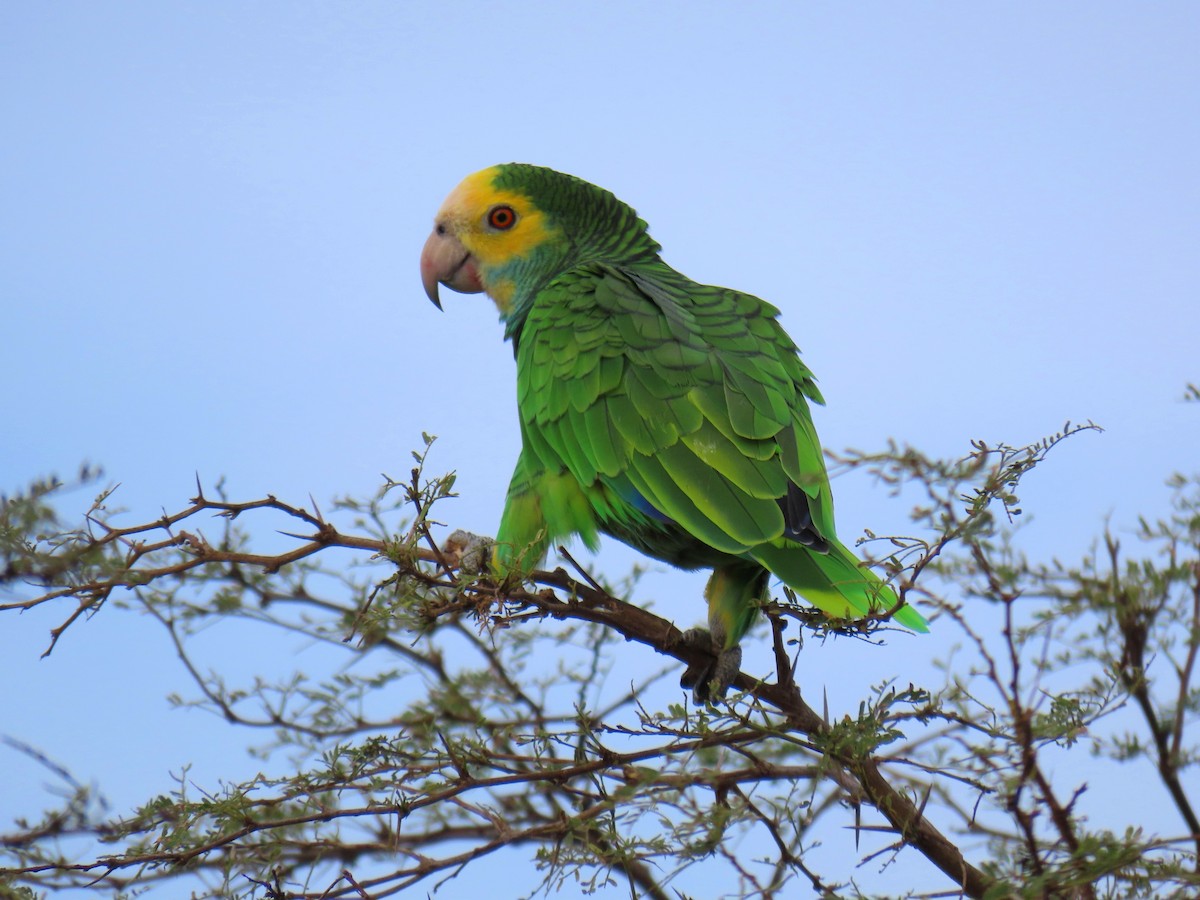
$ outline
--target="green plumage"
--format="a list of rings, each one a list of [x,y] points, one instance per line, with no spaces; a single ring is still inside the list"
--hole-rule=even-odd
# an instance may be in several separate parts
[[[602,189],[546,169],[514,164],[496,168],[495,189],[523,194],[546,216],[550,237],[521,255],[482,269],[483,281],[506,279],[516,286],[503,317],[515,349],[523,447],[497,535],[500,566],[531,568],[551,543],[577,534],[591,548],[602,531],[675,566],[714,568],[708,591],[710,627],[719,646],[734,648],[753,620],[757,603],[766,596],[767,570],[831,616],[857,617],[895,605],[895,595],[836,539],[830,486],[808,404],[823,402],[812,375],[777,320],[778,310],[749,294],[695,283],[666,265],[635,212]],[[916,631],[927,631],[925,620],[912,608],[903,608],[895,621]]]

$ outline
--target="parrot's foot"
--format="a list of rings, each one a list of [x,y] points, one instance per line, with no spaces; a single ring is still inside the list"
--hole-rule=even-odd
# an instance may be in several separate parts
[[[739,674],[742,657],[741,647],[737,646],[727,649],[722,649],[707,629],[696,627],[683,632],[683,641],[690,647],[713,654],[715,659],[699,664],[690,664],[680,679],[680,687],[691,688],[697,705],[704,705],[713,700],[721,699]]]
[[[473,534],[464,530],[457,530],[446,538],[441,549],[448,562],[458,567],[462,575],[470,577],[483,575],[488,573],[493,549],[496,543],[493,538]]]

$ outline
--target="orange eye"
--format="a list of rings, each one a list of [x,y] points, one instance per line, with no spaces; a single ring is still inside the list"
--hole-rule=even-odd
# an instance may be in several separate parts
[[[501,205],[492,208],[487,215],[487,224],[492,228],[498,230],[507,230],[515,225],[517,217],[515,211],[509,206],[505,205]]]

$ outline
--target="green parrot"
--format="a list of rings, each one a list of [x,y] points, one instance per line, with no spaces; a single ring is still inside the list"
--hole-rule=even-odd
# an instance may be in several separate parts
[[[696,283],[665,264],[644,220],[611,193],[578,178],[543,167],[514,163],[487,168],[464,179],[444,201],[420,258],[425,292],[440,309],[439,284],[464,293],[486,292],[497,306],[516,357],[518,405],[522,443],[492,554],[493,569],[500,576],[532,570],[553,543],[576,535],[593,551],[601,532],[682,569],[712,568],[707,587],[708,629],[689,630],[686,640],[713,653],[713,665],[686,671],[682,681],[701,703],[723,694],[741,667],[739,643],[766,597],[771,574],[832,617],[860,617],[895,607],[897,596],[836,538],[830,484],[808,404],[824,402],[795,345],[779,324],[777,308],[744,292]],[[893,618],[913,631],[927,632],[926,619],[906,605]]]

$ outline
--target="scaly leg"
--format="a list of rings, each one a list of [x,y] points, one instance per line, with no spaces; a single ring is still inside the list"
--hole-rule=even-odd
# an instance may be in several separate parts
[[[708,606],[709,629],[693,628],[684,633],[684,641],[690,646],[712,654],[715,658],[706,664],[689,666],[680,680],[681,687],[692,689],[697,705],[722,698],[739,673],[742,656],[739,641],[754,621],[760,603],[765,598],[769,574],[765,569],[755,563],[739,563],[715,569],[705,589]]]

